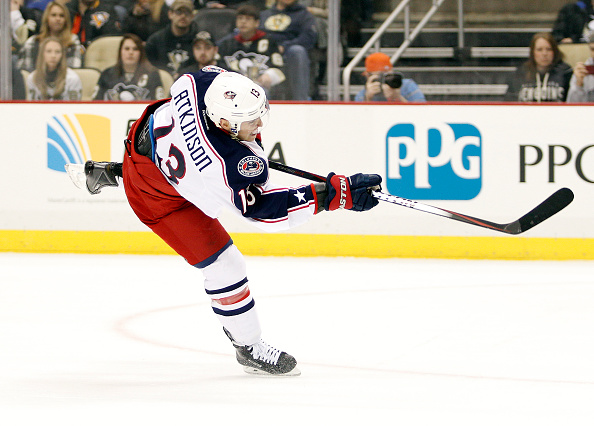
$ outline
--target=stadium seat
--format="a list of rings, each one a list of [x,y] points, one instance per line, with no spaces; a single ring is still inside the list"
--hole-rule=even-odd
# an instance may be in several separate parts
[[[174,81],[173,78],[170,73],[164,70],[158,69],[159,72],[163,86],[164,94],[165,98],[169,97],[170,95],[170,89]]]
[[[100,37],[92,41],[87,48],[85,55],[84,62],[85,68],[94,68],[100,71],[102,71],[107,68],[116,64],[119,46],[123,36],[103,36],[105,37]]]
[[[90,68],[80,68],[78,69],[72,69],[77,73],[81,80],[82,84],[82,96],[81,100],[87,101],[92,99],[93,94],[101,73],[98,70]]]
[[[25,98],[26,100],[30,100],[30,96],[27,81],[28,83],[28,76],[31,73],[25,70],[20,70],[21,75],[22,75],[25,91]]]

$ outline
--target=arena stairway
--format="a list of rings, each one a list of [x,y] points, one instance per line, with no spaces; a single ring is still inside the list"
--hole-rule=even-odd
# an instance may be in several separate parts
[[[418,36],[396,64],[394,68],[416,81],[425,95],[428,101],[502,101],[507,89],[507,81],[511,73],[528,58],[530,40],[535,32],[550,31],[554,18],[553,14],[535,19],[524,17],[504,22],[486,17],[465,24],[464,33],[464,49],[458,48],[458,31],[453,22],[438,22],[429,24]],[[392,56],[405,38],[403,27],[396,24],[387,30],[374,48]],[[371,36],[384,20],[374,19],[372,25],[361,30],[361,45],[345,48],[346,57],[343,66],[358,53],[361,47]],[[351,99],[362,89],[365,79],[361,74],[365,68],[362,60],[354,69],[351,75],[350,88]],[[326,86],[320,85],[320,97],[324,99]]]

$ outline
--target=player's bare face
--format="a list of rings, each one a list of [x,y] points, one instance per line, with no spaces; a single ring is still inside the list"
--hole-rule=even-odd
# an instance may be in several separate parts
[[[62,57],[62,49],[61,44],[55,41],[49,41],[45,46],[43,54],[44,58],[48,71],[55,71]]]
[[[543,70],[547,68],[552,64],[554,56],[553,48],[547,40],[543,38],[539,38],[535,43],[534,52],[534,58],[536,65],[539,70]]]
[[[263,127],[263,122],[261,118],[256,119],[251,121],[248,121],[241,123],[240,129],[237,136],[241,140],[250,142],[254,141],[259,132],[259,128]]]
[[[121,51],[121,55],[122,63],[125,68],[132,67],[136,67],[140,59],[140,51],[135,42],[130,39],[126,39],[123,43]]]
[[[48,24],[49,30],[51,35],[58,35],[64,28],[66,23],[66,19],[65,14],[63,10],[60,6],[55,5],[51,7],[48,13]]]

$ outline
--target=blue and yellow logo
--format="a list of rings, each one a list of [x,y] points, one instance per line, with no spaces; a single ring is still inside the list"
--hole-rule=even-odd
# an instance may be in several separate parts
[[[47,138],[48,168],[61,172],[65,172],[64,164],[71,163],[82,164],[86,161],[92,159],[111,159],[111,124],[109,119],[102,116],[86,114],[66,114],[61,116],[53,116],[47,124]]]

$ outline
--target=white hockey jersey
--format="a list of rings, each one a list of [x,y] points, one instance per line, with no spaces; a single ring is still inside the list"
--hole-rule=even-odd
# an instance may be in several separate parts
[[[274,186],[269,180],[268,162],[258,139],[253,142],[238,141],[216,126],[205,114],[204,96],[208,87],[219,72],[226,72],[218,67],[206,67],[198,72],[181,76],[171,88],[171,100],[155,111],[152,118],[153,161],[178,193],[212,218],[217,218],[224,208],[229,208],[260,228],[269,231],[285,230],[303,224],[316,213],[317,202],[313,184],[292,188]]]

